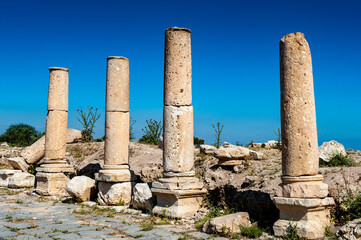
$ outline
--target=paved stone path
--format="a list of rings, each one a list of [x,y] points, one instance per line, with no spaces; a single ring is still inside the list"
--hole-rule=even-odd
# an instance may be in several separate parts
[[[147,214],[143,214],[134,210],[128,210],[133,214],[125,213],[117,213],[116,210],[123,207],[105,208],[96,206],[90,207],[79,204],[61,202],[50,198],[44,198],[33,194],[31,190],[16,190],[4,188],[0,188],[0,239],[74,239],[170,239],[212,239],[219,240],[227,238],[213,237],[204,233],[198,232],[189,224],[183,224],[179,221],[174,221],[164,218],[153,217]]]

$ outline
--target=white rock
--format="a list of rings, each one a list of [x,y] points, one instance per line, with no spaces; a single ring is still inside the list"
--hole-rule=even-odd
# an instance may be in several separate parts
[[[124,203],[124,205],[129,205],[131,201],[132,193],[132,189],[136,183],[132,182],[115,183],[107,182],[99,182],[98,187],[99,192],[98,193],[98,198],[97,200],[99,204],[104,205],[117,205],[121,203]]]
[[[248,156],[250,155],[250,151],[248,148],[241,146],[236,146],[229,143],[225,142],[220,148],[219,147],[215,153],[215,157],[221,160],[235,160],[244,159]]]
[[[67,136],[66,143],[71,143],[76,142],[81,140],[82,136],[81,132],[80,130],[72,129],[67,129]]]
[[[138,183],[134,186],[133,191],[133,197],[132,204],[133,208],[140,209],[152,209],[152,208],[154,205],[154,200],[150,187],[147,183]]]
[[[250,226],[251,224],[249,217],[249,214],[246,212],[239,212],[237,213],[236,213],[219,217],[213,218],[206,222],[203,228],[203,231],[209,233],[222,233],[225,229],[230,233],[239,233],[240,231],[240,226]]]
[[[9,145],[8,146],[7,142],[3,142],[0,146],[8,147]]]
[[[11,188],[27,188],[34,187],[35,181],[35,176],[31,174],[22,172],[18,173],[16,173],[12,176],[9,179],[8,187]]]
[[[249,152],[252,159],[255,160],[263,160],[265,159],[265,155],[263,153],[251,150],[249,151],[251,152]]]
[[[19,170],[7,169],[2,169],[4,170],[0,170],[0,187],[8,187],[9,179],[12,176],[16,173],[20,173],[23,171]]]
[[[90,201],[83,202],[84,205],[88,207],[92,207],[96,205],[98,203],[91,201]]]
[[[215,146],[211,145],[202,144],[201,146],[200,144],[200,153],[205,154],[211,154],[213,155],[217,150],[217,148]]]
[[[341,143],[338,143],[337,141],[331,140],[333,141],[325,142],[319,147],[319,158],[324,161],[328,163],[331,159],[333,155],[337,154],[341,154],[345,156],[347,155],[347,154],[344,147]]]
[[[273,140],[271,140],[265,143],[262,143],[261,147],[264,148],[275,148],[277,146],[278,142],[279,141]]]
[[[84,201],[88,201],[94,197],[96,193],[96,189],[95,180],[85,176],[77,176],[73,178],[66,184],[66,190],[69,194],[71,196],[79,200]]]

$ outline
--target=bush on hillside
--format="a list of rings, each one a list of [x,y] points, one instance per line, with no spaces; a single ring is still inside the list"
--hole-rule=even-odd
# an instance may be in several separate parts
[[[6,142],[11,145],[14,146],[23,147],[28,146],[32,144],[36,141],[43,135],[32,126],[22,123],[18,123],[20,124],[14,124],[10,125],[8,129],[0,136],[0,142]]]

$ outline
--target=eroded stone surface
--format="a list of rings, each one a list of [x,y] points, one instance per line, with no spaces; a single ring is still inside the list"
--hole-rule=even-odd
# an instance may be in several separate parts
[[[67,133],[66,135],[67,129],[67,121],[68,113],[65,111],[49,111],[48,114],[46,124],[45,147],[45,154],[44,158],[51,160],[59,160],[57,159],[63,160],[65,159],[66,149],[65,147],[66,143]]]
[[[69,194],[71,196],[81,201],[88,201],[92,199],[95,199],[96,193],[96,189],[95,180],[85,176],[77,176],[73,178],[66,184],[66,190]]]
[[[19,173],[16,173],[12,176],[9,178],[8,187],[11,188],[30,188],[34,187],[35,181],[35,176],[29,173],[23,172]]]
[[[324,161],[329,162],[334,155],[336,154],[340,154],[344,156],[348,155],[347,154],[345,150],[345,148],[342,144],[337,142],[338,141],[331,140],[333,141],[325,142],[319,147],[319,158]]]
[[[152,208],[155,203],[155,199],[152,194],[150,186],[148,186],[152,183],[138,183],[134,186],[133,191],[132,208],[148,210],[152,209]]]
[[[49,110],[56,110],[67,111],[68,109],[68,85],[69,79],[68,74],[69,70],[65,68],[52,67],[50,68],[49,69],[50,73],[49,80],[48,103],[47,108]]]
[[[134,182],[111,183],[109,182],[99,182],[98,185],[98,202],[103,205],[118,205],[120,204],[129,205],[131,201],[132,195],[132,190],[135,184]]]
[[[190,106],[192,102],[192,73],[191,50],[191,45],[190,30],[188,29],[174,27],[166,30],[165,35],[165,59],[164,82],[164,106]]]
[[[226,232],[231,233],[239,233],[240,231],[240,226],[249,227],[251,224],[249,216],[250,215],[246,212],[239,212],[237,213],[231,214],[214,218],[213,218],[206,222],[204,226],[203,227],[203,231],[209,233],[215,233],[217,234]]]
[[[39,194],[47,196],[52,195],[67,195],[66,189],[65,188],[70,179],[63,173],[54,173],[38,172],[36,175],[37,184],[36,188],[36,192]]]
[[[307,42],[303,33],[295,32],[284,36],[280,42],[280,64],[281,86],[281,114],[282,136],[282,161],[283,175],[293,176],[310,175],[315,175],[318,171],[318,149],[317,132],[312,69],[311,53]]]
[[[14,158],[9,158],[7,159],[11,166],[15,169],[22,170],[23,172],[27,172],[27,170],[29,166],[25,161],[24,158],[20,157],[16,157]]]

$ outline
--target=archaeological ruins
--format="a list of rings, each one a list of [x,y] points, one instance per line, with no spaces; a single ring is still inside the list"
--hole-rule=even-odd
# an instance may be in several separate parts
[[[321,239],[325,237],[325,228],[330,225],[330,210],[335,204],[333,197],[330,197],[328,184],[324,183],[324,177],[319,170],[319,151],[318,147],[312,65],[310,49],[303,33],[295,32],[284,36],[280,42],[281,119],[282,137],[282,171],[281,182],[272,200],[279,211],[279,217],[273,226],[273,233],[277,238],[285,235],[289,226],[297,226],[299,239]],[[143,183],[141,194],[148,194],[142,210],[150,211],[157,216],[164,216],[174,219],[187,219],[196,215],[203,206],[203,201],[208,191],[201,177],[196,178],[192,96],[192,71],[191,30],[184,28],[173,27],[165,30],[164,67],[163,147],[163,161],[160,178],[148,185]],[[46,127],[46,134],[31,146],[24,148],[18,156],[8,159],[14,169],[0,170],[0,186],[12,188],[11,182],[16,175],[27,171],[30,165],[39,164],[35,178],[31,174],[25,175],[22,187],[34,187],[37,194],[44,196],[63,196],[72,191],[69,182],[77,173],[67,159],[66,144],[82,136],[79,130],[67,129],[69,72],[68,68],[50,67]],[[131,207],[137,182],[141,182],[131,168],[129,160],[130,156],[129,126],[130,122],[129,103],[129,60],[124,57],[112,56],[107,58],[104,164],[91,181],[83,184],[85,189],[89,183],[88,191],[80,200],[95,200],[102,206],[119,205]],[[210,146],[202,150],[200,156],[215,155],[221,167],[234,167],[233,170],[241,172],[248,160],[265,160],[268,156],[254,149],[262,148],[254,144],[255,148],[249,148],[225,143],[219,149]],[[222,219],[213,222],[223,227],[232,225],[232,233],[237,232],[240,224],[251,225],[247,211],[232,215],[232,220]],[[255,176],[249,175],[247,179],[249,186],[257,180]],[[203,228],[205,232],[212,228],[212,220],[208,221]],[[97,189],[96,199],[91,199],[90,188]],[[238,221],[237,230],[233,230],[234,221]],[[266,144],[277,144],[271,141]],[[70,194],[76,197],[77,193]]]

